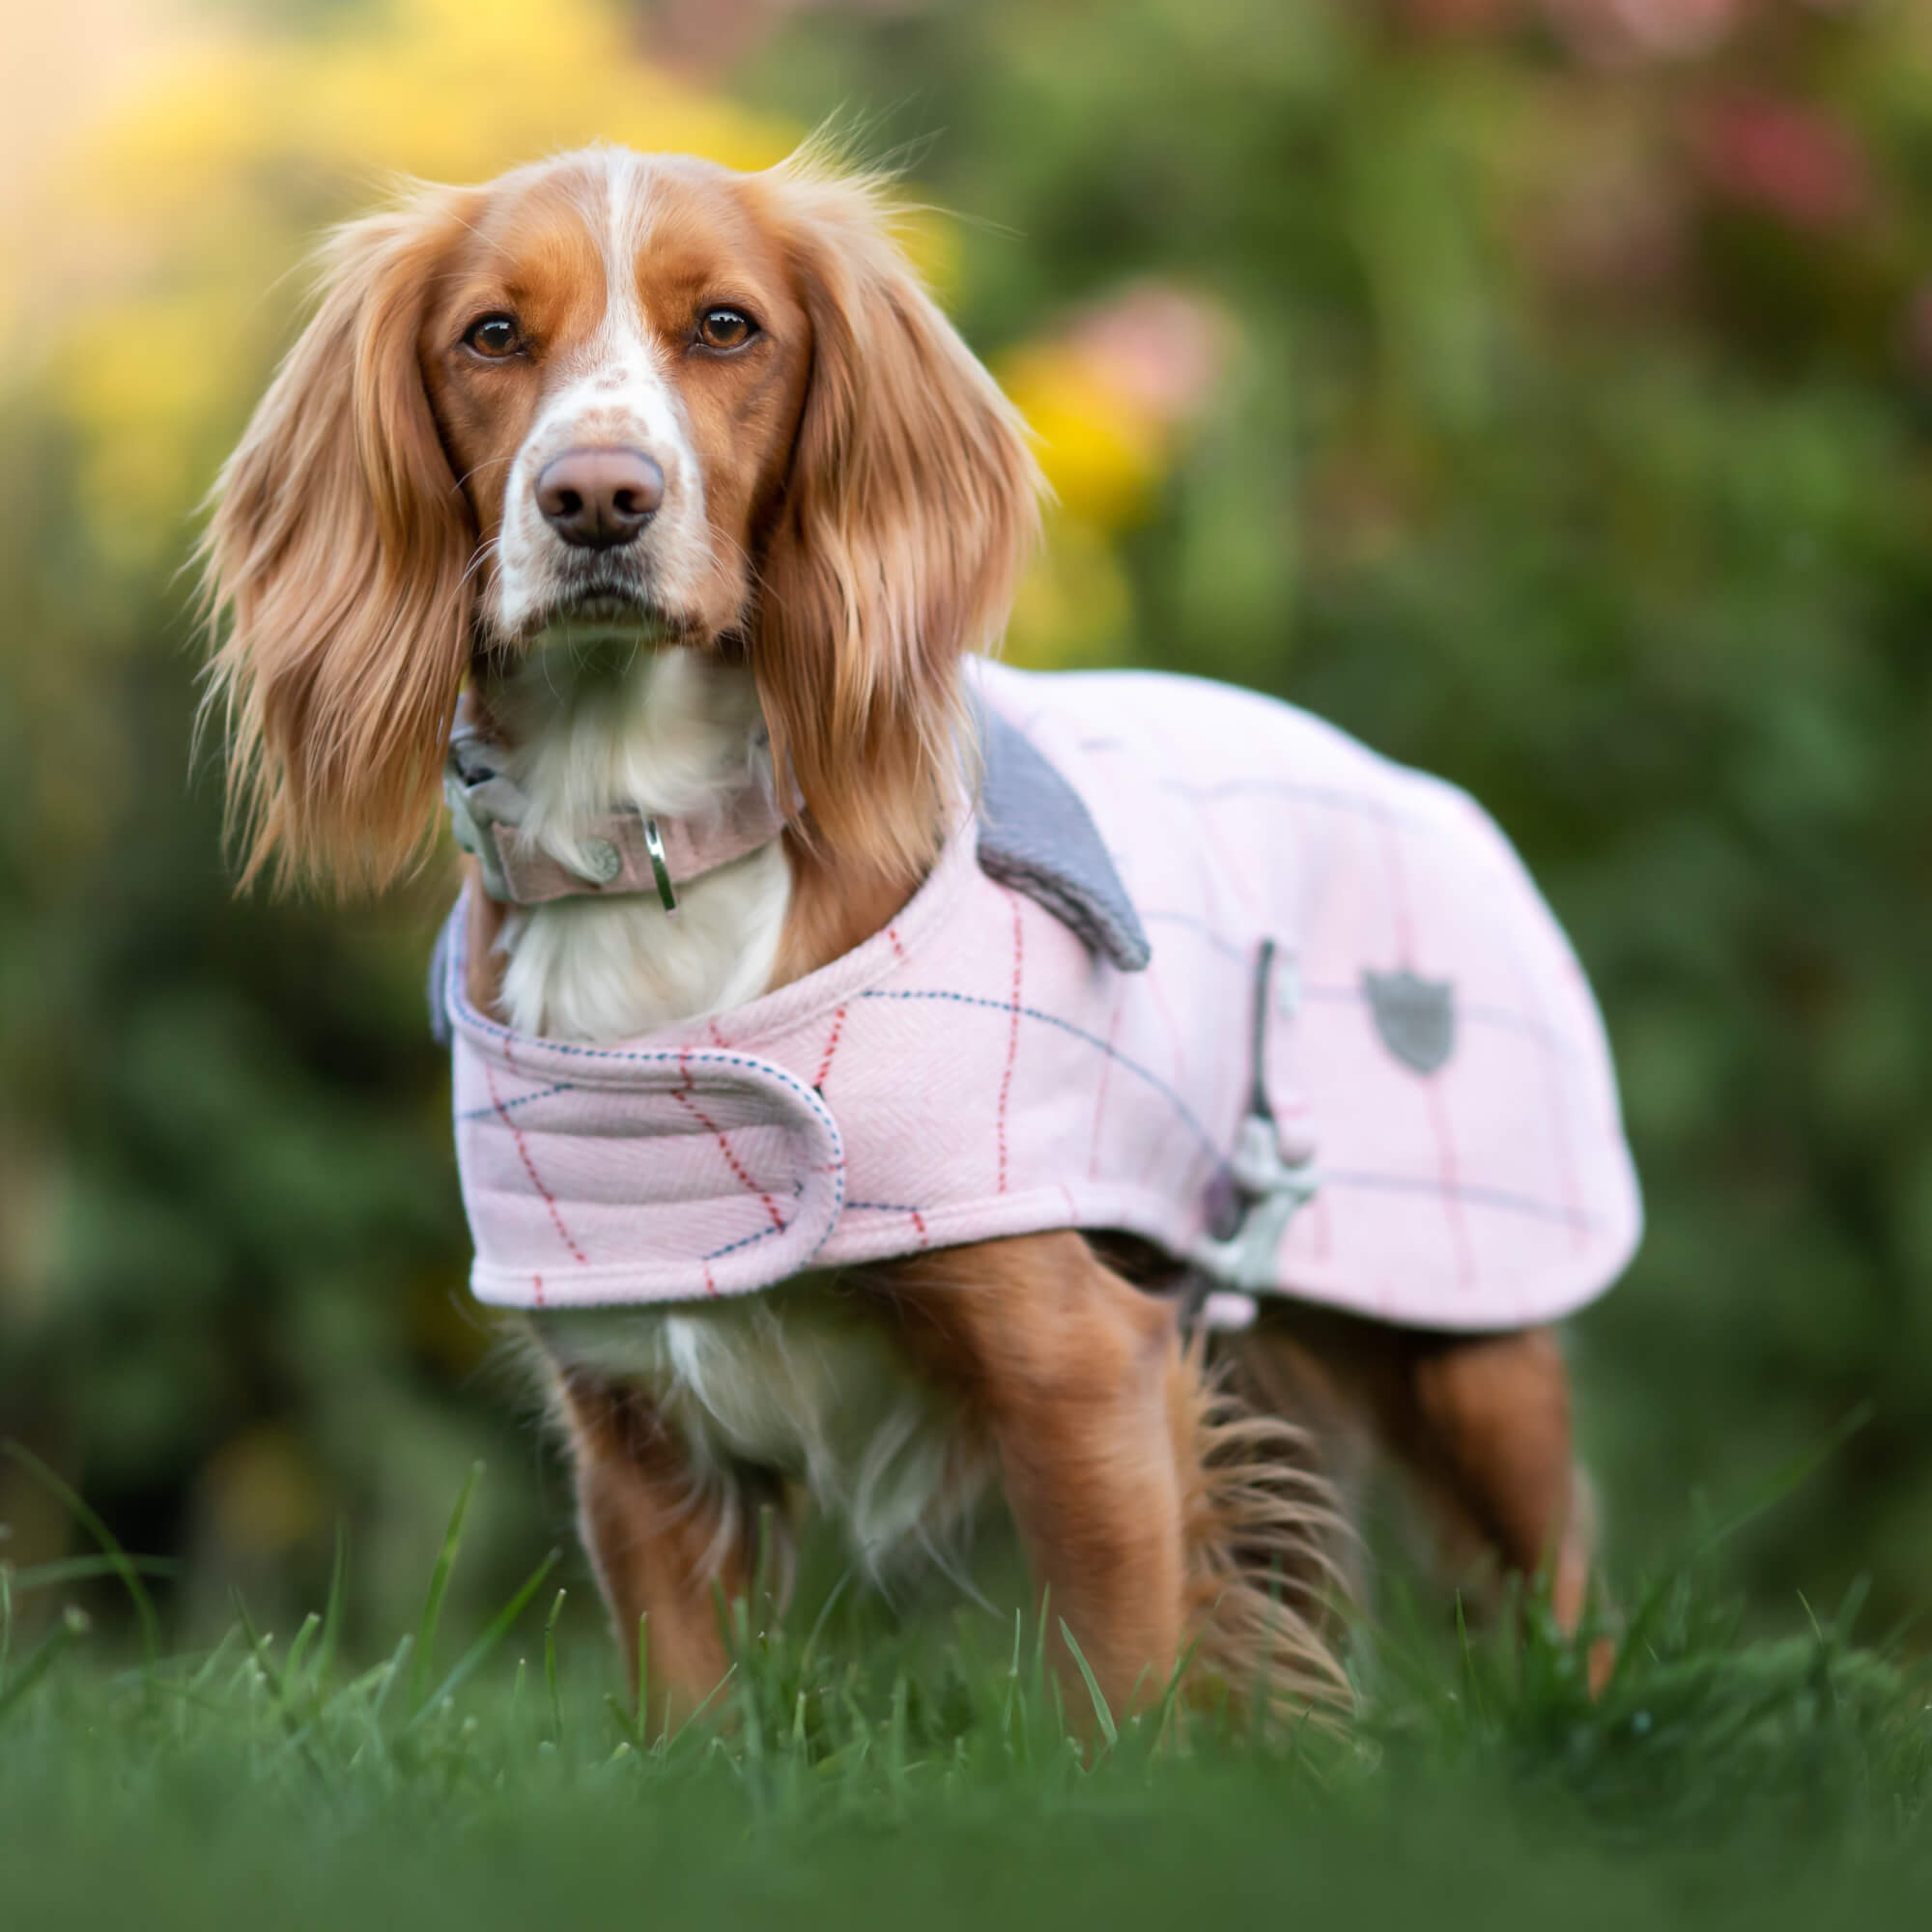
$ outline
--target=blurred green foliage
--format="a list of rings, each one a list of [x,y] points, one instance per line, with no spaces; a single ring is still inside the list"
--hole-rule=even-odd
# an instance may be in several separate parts
[[[721,48],[683,7],[631,9],[624,46],[676,56],[694,98],[736,99],[767,129],[857,111],[874,151],[907,141],[919,194],[960,215],[935,263],[962,326],[1040,422],[1064,505],[1013,640],[1025,657],[1168,665],[1275,690],[1476,792],[1510,830],[1574,936],[1605,1006],[1650,1210],[1650,1237],[1627,1284],[1576,1324],[1583,1422],[1620,1559],[1664,1555],[1869,1401],[1870,1424],[1733,1548],[1741,1580],[1768,1605],[1870,1574],[1885,1617],[1932,1600],[1932,8],[1774,0],[1648,10],[1577,0],[932,0],[932,4],[750,7]],[[231,900],[211,781],[187,784],[193,665],[183,582],[190,511],[286,336],[298,230],[367,200],[374,168],[421,152],[371,136],[367,157],[236,163],[268,221],[236,248],[218,385],[184,369],[174,469],[102,466],[114,397],[29,380],[0,402],[0,1420],[84,1488],[130,1546],[188,1557],[182,1607],[205,1619],[233,1581],[282,1602],[317,1597],[338,1514],[355,1536],[358,1615],[393,1625],[463,1467],[479,1447],[533,1480],[497,1483],[471,1576],[499,1600],[564,1512],[514,1378],[491,1373],[487,1328],[462,1298],[466,1247],[449,1161],[442,1069],[424,1034],[418,977],[443,887],[432,879],[380,910]],[[1076,367],[1101,318],[1151,284],[1212,320],[1214,381],[1163,415]],[[424,0],[307,13],[289,58],[400,16],[461,17]],[[167,497],[167,543],[126,543],[119,489]],[[0,1512],[39,1555],[58,1534],[31,1492],[6,1476]],[[139,286],[156,302],[179,292],[164,245]],[[183,336],[156,327],[158,386]]]

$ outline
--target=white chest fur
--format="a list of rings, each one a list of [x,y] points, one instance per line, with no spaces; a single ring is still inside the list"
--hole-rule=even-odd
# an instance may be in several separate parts
[[[554,857],[582,869],[582,840],[613,804],[632,803],[647,814],[672,817],[699,810],[709,798],[742,785],[751,760],[761,753],[757,701],[749,673],[684,650],[649,651],[618,642],[582,655],[562,646],[533,654],[516,681],[496,698],[516,744],[511,769],[529,802],[525,833]],[[504,923],[502,999],[508,1020],[520,1031],[586,1042],[617,1040],[728,1008],[755,996],[770,980],[789,898],[789,877],[781,846],[775,842],[685,886],[674,919],[653,897],[566,898],[516,912]]]
[[[939,1504],[963,1491],[948,1471],[955,1435],[953,1406],[905,1372],[884,1332],[824,1284],[803,1283],[792,1292],[712,1304],[549,1314],[537,1319],[547,1347],[557,1358],[642,1385],[685,1442],[700,1480],[722,1484],[734,1464],[751,1462],[803,1482],[841,1519],[859,1556],[876,1567],[929,1524]],[[553,856],[573,865],[589,827],[619,802],[664,817],[700,810],[709,797],[743,784],[749,759],[763,754],[758,707],[749,673],[686,651],[642,652],[618,640],[606,648],[536,652],[497,702],[516,748],[511,771],[530,803],[525,829]],[[586,1042],[611,1042],[728,1009],[755,997],[771,980],[791,889],[783,849],[777,841],[683,888],[674,920],[651,897],[568,898],[514,912],[502,928],[504,1015],[518,1031]]]

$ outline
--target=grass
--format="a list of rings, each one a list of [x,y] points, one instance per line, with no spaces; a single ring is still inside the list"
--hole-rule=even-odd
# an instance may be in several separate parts
[[[1399,1605],[1357,1640],[1364,1716],[1347,1735],[1256,1729],[1247,1711],[1157,1714],[1094,1713],[1078,1746],[1043,1660],[1038,1618],[1001,1626],[983,1609],[898,1622],[832,1589],[783,1620],[766,1603],[722,1607],[735,1662],[712,1708],[673,1737],[648,1737],[606,1688],[607,1647],[557,1639],[562,1598],[546,1566],[461,1648],[439,1626],[472,1484],[458,1502],[415,1628],[373,1664],[344,1660],[342,1563],[326,1607],[284,1640],[256,1630],[244,1607],[212,1652],[181,1657],[156,1648],[142,1573],[99,1527],[103,1555],[0,1579],[0,1919],[18,1927],[116,1922],[344,1927],[638,1921],[648,1925],[1206,1926],[1282,1918],[1346,1925],[1827,1925],[1919,1921],[1932,1887],[1932,1721],[1918,1678],[1848,1636],[1855,1604],[1782,1639],[1749,1641],[1710,1587],[1682,1573],[1631,1595],[1617,1672],[1600,1699],[1588,1696],[1581,1645],[1564,1639],[1534,1594],[1487,1635]],[[114,1668],[80,1617],[44,1608],[92,1574],[113,1575],[138,1605],[139,1656]]]

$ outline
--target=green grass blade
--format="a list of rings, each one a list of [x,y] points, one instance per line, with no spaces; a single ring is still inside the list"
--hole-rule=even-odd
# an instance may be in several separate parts
[[[1167,1736],[1169,1725],[1173,1722],[1183,1684],[1202,1641],[1198,1633],[1180,1654],[1171,1673],[1154,1713],[1151,1733],[1150,1751],[1157,1749]]]
[[[545,1626],[544,1638],[544,1666],[552,1730],[551,1743],[560,1746],[563,1726],[558,1682],[555,1631],[568,1592],[559,1587]]]
[[[641,1751],[648,1747],[647,1731],[649,1701],[649,1641],[648,1611],[640,1611],[639,1616],[636,1674],[637,1688],[636,1710],[634,1716],[637,1747]]]
[[[1877,1406],[1868,1400],[1856,1406],[1821,1440],[1785,1463],[1750,1500],[1703,1533],[1686,1560],[1695,1565],[1789,1496],[1872,1421]]]
[[[1065,1618],[1058,1620],[1059,1630],[1074,1660],[1092,1701],[1106,1746],[1110,1750],[1118,1744],[1118,1732],[1115,1720],[1097,1682]]]
[[[337,1518],[334,1549],[329,1587],[323,1619],[321,1638],[315,1664],[315,1685],[318,1692],[324,1691],[332,1673],[346,1609],[347,1532],[345,1523]]]
[[[123,1562],[144,1576],[171,1578],[179,1574],[180,1566],[175,1560],[148,1557],[126,1557],[117,1561],[113,1556],[101,1555],[59,1559],[11,1572],[11,1588],[16,1594],[121,1574]]]
[[[1017,1606],[1014,1612],[1013,1640],[1010,1662],[1002,1702],[999,1731],[1003,1746],[1009,1755],[1015,1754],[1012,1721],[1016,1698],[1019,1693],[1023,1629],[1023,1614]]]
[[[416,1709],[404,1730],[405,1736],[468,1680],[499,1644],[558,1562],[562,1551],[554,1548],[467,1650],[429,1697]]]
[[[39,1480],[69,1511],[99,1546],[108,1564],[128,1594],[141,1625],[145,1660],[152,1665],[159,1656],[159,1628],[156,1610],[135,1566],[101,1518],[50,1467],[17,1439],[8,1438],[0,1447],[17,1464]]]
[[[291,1643],[284,1672],[284,1682],[291,1686],[298,1682],[302,1661],[310,1644],[321,1628],[322,1618],[312,1610],[304,1618]]]
[[[454,1507],[433,1572],[417,1633],[412,1674],[409,1706],[412,1719],[422,1708],[432,1665],[434,1640],[449,1580],[459,1547],[464,1520],[484,1467],[480,1461],[471,1464]]]
[[[848,1563],[829,1593],[814,1621],[800,1657],[800,1674],[809,1672],[818,1642],[830,1617],[855,1574],[856,1565]]]
[[[4,1723],[10,1712],[21,1702],[64,1651],[85,1634],[89,1627],[85,1613],[70,1605],[55,1626],[26,1658],[17,1670],[0,1690],[0,1723]]]
[[[673,1747],[695,1726],[713,1700],[733,1684],[739,1669],[738,1663],[733,1662],[718,1682],[693,1709],[675,1733],[671,1734],[668,1742]]]

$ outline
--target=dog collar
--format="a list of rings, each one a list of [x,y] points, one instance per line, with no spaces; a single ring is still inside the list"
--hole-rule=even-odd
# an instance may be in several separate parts
[[[477,859],[486,895],[503,904],[535,905],[573,895],[611,897],[655,894],[668,914],[676,914],[679,889],[778,838],[788,817],[778,802],[768,760],[760,760],[745,784],[699,813],[678,816],[645,814],[631,807],[614,809],[589,826],[575,847],[582,869],[567,865],[525,834],[528,798],[506,771],[507,753],[482,730],[466,697],[454,721],[444,770],[444,794],[456,843]]]

